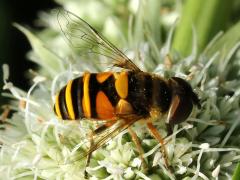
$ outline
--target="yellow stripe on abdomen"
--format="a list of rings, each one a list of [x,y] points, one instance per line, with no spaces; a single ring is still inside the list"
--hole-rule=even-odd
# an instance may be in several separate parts
[[[82,104],[84,115],[87,118],[91,118],[91,105],[89,93],[89,82],[91,74],[87,72],[83,75],[83,93]]]
[[[55,106],[54,106],[56,114],[58,117],[58,118],[62,119],[62,117],[59,104],[59,96],[60,92],[58,92],[58,94],[56,96]]]
[[[73,81],[72,80],[68,82],[65,93],[65,97],[67,108],[68,113],[71,120],[74,120],[75,118],[74,108],[73,107],[72,96],[71,92],[72,86]]]

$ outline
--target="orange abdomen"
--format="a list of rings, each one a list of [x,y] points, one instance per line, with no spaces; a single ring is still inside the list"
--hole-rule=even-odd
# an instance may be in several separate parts
[[[106,120],[111,119],[115,119],[118,114],[133,113],[133,110],[131,106],[125,99],[128,93],[128,76],[127,72],[116,73],[108,72],[104,72],[102,73],[86,73],[81,77],[75,79],[68,82],[66,86],[62,88],[56,97],[56,101],[55,103],[54,110],[57,116],[61,119],[78,119],[85,118],[102,119]]]

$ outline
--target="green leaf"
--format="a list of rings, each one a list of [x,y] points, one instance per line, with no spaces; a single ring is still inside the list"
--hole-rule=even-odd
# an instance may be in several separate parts
[[[238,163],[238,164],[233,175],[232,180],[239,180],[240,178],[240,163]]]
[[[62,66],[61,59],[47,48],[45,44],[37,37],[27,29],[24,27],[20,25],[15,23],[14,26],[20,30],[20,31],[26,35],[35,53],[38,57],[39,58],[34,59],[30,59],[41,66],[53,76],[53,77],[60,72],[64,70]]]

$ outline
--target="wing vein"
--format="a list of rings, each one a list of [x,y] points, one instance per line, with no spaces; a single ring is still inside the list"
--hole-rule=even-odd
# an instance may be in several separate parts
[[[113,44],[105,38],[95,29],[92,26],[82,19],[74,14],[68,11],[64,10],[60,10],[57,17],[60,28],[69,45],[74,49],[75,49],[79,50],[81,54],[85,54],[84,50],[85,50],[87,54],[92,53],[101,55],[110,58],[111,62],[108,63],[113,65],[114,66],[130,70],[131,71],[141,71],[128,57]]]

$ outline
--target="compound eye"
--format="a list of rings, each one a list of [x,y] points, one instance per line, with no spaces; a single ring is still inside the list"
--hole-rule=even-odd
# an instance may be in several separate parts
[[[192,110],[193,106],[191,99],[184,97],[178,96],[180,95],[175,95],[172,100],[171,103],[169,111],[168,110],[167,123],[168,123],[172,125],[180,123],[186,120],[190,114]]]

